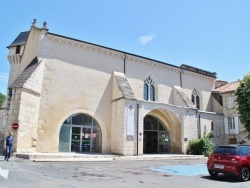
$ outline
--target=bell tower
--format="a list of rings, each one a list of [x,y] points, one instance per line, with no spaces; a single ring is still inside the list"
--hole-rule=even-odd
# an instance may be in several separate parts
[[[29,31],[25,31],[27,32],[21,32],[17,37],[7,48],[9,49],[8,60],[10,64],[10,72],[9,76],[8,87],[10,86],[19,75],[20,73],[20,69],[21,61],[25,46],[25,44],[29,34]]]

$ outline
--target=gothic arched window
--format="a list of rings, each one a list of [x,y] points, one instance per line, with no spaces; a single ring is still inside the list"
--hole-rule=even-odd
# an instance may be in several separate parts
[[[195,89],[192,93],[192,101],[196,107],[196,108],[200,109],[200,98],[197,91]]]
[[[155,101],[155,88],[154,83],[151,77],[149,76],[144,82],[144,100],[146,100]]]

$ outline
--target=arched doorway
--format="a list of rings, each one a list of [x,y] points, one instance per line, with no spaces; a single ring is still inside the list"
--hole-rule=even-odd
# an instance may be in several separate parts
[[[143,153],[168,153],[170,152],[169,135],[165,125],[157,118],[151,115],[148,115],[144,117],[144,127],[143,146]]]
[[[84,114],[75,114],[66,119],[61,127],[59,137],[59,152],[97,152],[97,153],[101,152],[101,131],[99,125],[95,119],[88,115]]]

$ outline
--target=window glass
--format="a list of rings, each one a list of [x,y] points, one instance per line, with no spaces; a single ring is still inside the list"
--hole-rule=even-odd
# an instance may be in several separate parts
[[[228,117],[228,125],[230,129],[235,129],[235,127],[234,118],[230,117]]]
[[[192,101],[194,105],[195,104],[194,97],[194,95],[190,96],[192,97]]]
[[[160,120],[159,123],[159,130],[162,131],[167,131],[167,130],[164,125]]]
[[[191,98],[192,103],[196,106],[196,108],[200,109],[200,98],[197,91],[195,89],[192,93]]]
[[[155,90],[153,85],[150,85],[150,99],[151,101],[155,101]]]
[[[152,116],[148,116],[149,121],[150,119],[151,125],[151,130],[158,130],[158,119],[156,119],[156,118]]]
[[[196,106],[199,110],[200,108],[200,100],[198,94],[196,97]]]
[[[92,118],[90,116],[81,114],[76,114],[72,116],[72,124],[75,125],[85,125],[92,126]]]
[[[70,131],[71,127],[67,125],[62,125],[61,130],[60,128],[59,144],[59,152],[68,152],[70,147]]]
[[[250,147],[248,146],[240,146],[239,149],[239,155],[244,156],[248,156],[250,153]]]
[[[144,130],[151,130],[151,123],[147,116],[144,118]]]
[[[148,86],[145,82],[144,87],[144,100],[148,100]]]
[[[151,77],[149,76],[144,82],[144,100],[156,101],[155,100],[155,86],[153,81]]]
[[[97,126],[98,128],[99,125],[95,119],[93,119],[93,126]]]
[[[217,147],[214,152],[214,154],[223,154],[236,155],[237,153],[237,149],[234,147]]]
[[[63,124],[70,124],[71,122],[71,117],[70,117],[66,119]]]

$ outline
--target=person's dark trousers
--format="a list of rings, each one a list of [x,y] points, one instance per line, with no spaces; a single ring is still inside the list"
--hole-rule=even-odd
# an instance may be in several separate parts
[[[5,159],[6,160],[7,158],[7,162],[9,160],[11,152],[12,147],[10,146],[6,146]]]

